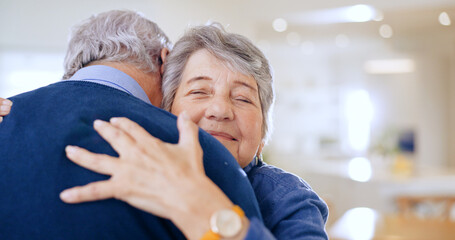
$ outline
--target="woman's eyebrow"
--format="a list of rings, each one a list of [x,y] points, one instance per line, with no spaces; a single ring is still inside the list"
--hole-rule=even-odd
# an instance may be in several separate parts
[[[258,91],[256,90],[258,89],[245,82],[243,81],[237,80],[233,82],[237,85],[241,85],[246,87],[254,91]]]
[[[193,77],[186,82],[186,84],[190,84],[197,81],[202,80],[212,80],[212,78],[202,75],[204,76],[199,76]]]
[[[202,80],[209,81],[213,80],[211,77],[203,75],[199,76],[196,76],[189,79],[186,83],[187,84],[191,84],[198,81]],[[240,85],[245,87],[256,92],[259,90],[255,87],[251,85],[244,81],[240,80],[235,80],[234,83],[236,85]]]

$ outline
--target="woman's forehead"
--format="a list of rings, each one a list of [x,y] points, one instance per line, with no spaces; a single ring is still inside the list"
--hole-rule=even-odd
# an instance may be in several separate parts
[[[257,91],[257,82],[252,76],[246,75],[240,71],[235,69],[228,63],[218,58],[205,49],[201,49],[192,54],[188,60],[187,64],[185,66],[183,74],[183,81],[187,83],[202,82],[206,81],[211,82],[217,81],[220,79],[227,79],[230,83],[247,87],[253,90]]]

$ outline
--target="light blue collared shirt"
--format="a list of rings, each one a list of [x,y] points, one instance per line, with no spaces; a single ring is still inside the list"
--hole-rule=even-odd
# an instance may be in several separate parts
[[[94,65],[92,66],[85,67],[79,70],[68,80],[71,81],[84,81],[93,82],[114,88],[123,91],[136,97],[147,103],[151,104],[149,99],[145,92],[137,82],[131,77],[125,73],[115,68],[103,65]]]

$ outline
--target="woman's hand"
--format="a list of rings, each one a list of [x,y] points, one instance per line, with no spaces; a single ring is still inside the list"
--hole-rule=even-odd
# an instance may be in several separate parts
[[[179,116],[177,124],[180,134],[180,138],[178,144],[165,143],[151,135],[140,126],[126,118],[111,118],[110,123],[98,120],[93,124],[96,130],[119,153],[119,158],[106,155],[92,153],[84,149],[72,146],[66,148],[67,155],[70,160],[81,166],[102,174],[111,175],[110,179],[68,189],[62,192],[60,196],[65,203],[77,203],[111,198],[115,198],[126,202],[133,206],[158,216],[172,220],[189,239],[199,239],[209,228],[209,221],[211,214],[220,209],[233,207],[233,203],[226,196],[205,174],[202,159],[203,152],[198,140],[198,128],[184,113]]]
[[[0,98],[0,122],[4,121],[3,120],[3,116],[5,116],[9,114],[11,110],[11,107],[13,103],[10,100],[6,99]]]

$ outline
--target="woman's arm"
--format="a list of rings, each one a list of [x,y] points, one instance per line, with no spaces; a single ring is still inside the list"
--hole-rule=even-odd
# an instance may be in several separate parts
[[[3,116],[5,116],[9,114],[11,110],[12,102],[10,100],[6,99],[0,98],[0,122],[4,121],[3,120]]]
[[[234,205],[224,193],[205,175],[202,160],[203,153],[198,140],[198,127],[182,114],[177,121],[180,136],[178,144],[165,143],[153,137],[141,127],[135,123],[125,118],[113,118],[110,123],[96,120],[94,126],[101,136],[108,141],[119,154],[118,158],[99,154],[95,154],[79,147],[67,147],[67,156],[74,162],[86,168],[102,174],[111,175],[109,180],[91,183],[85,186],[68,189],[61,193],[62,200],[68,203],[77,203],[111,198],[115,198],[126,202],[133,206],[161,217],[169,219],[190,239],[200,239],[209,229],[210,216],[215,212],[221,209],[230,208]],[[248,230],[249,220],[244,216],[242,232],[236,238],[243,239]]]

